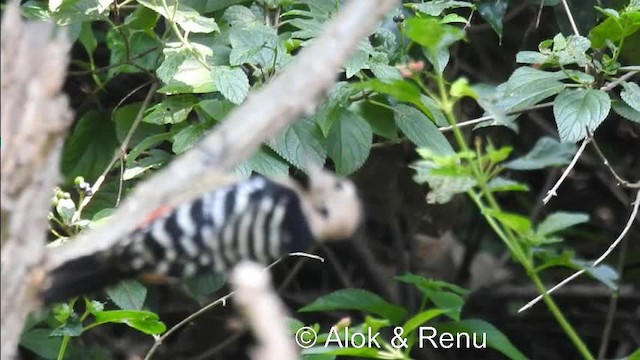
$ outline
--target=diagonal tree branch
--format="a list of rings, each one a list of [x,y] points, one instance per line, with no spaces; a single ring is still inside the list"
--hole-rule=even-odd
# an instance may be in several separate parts
[[[53,250],[47,260],[46,268],[51,268],[72,259],[108,248],[138,225],[148,213],[161,206],[169,204],[183,198],[185,192],[203,192],[216,184],[220,176],[251,155],[265,141],[275,136],[285,127],[303,115],[312,113],[321,98],[335,83],[338,72],[362,39],[369,34],[378,21],[396,4],[397,0],[351,0],[339,13],[312,45],[302,50],[295,60],[268,84],[259,91],[250,94],[245,103],[236,109],[211,133],[204,138],[198,145],[175,160],[164,169],[137,187],[110,220],[109,226],[82,234],[74,242]]]

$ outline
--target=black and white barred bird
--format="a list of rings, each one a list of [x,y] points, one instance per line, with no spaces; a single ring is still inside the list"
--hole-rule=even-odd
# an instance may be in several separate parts
[[[320,168],[310,172],[309,181],[305,186],[289,179],[271,180],[259,175],[219,189],[171,209],[162,209],[151,214],[146,222],[115,246],[100,253],[85,256],[62,265],[51,272],[40,296],[46,304],[97,290],[127,278],[148,276],[187,278],[206,271],[224,272],[241,260],[248,259],[267,264],[289,253],[307,250],[314,240],[320,241],[346,239],[355,233],[361,221],[361,210],[355,187],[349,180],[339,179]]]

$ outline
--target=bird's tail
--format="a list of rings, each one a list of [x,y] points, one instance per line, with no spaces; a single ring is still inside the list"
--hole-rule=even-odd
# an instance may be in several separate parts
[[[45,304],[68,300],[73,297],[97,291],[107,286],[112,285],[127,277],[127,273],[116,266],[112,262],[105,259],[97,254],[93,254],[77,258],[63,264],[51,271],[40,293],[40,297]]]

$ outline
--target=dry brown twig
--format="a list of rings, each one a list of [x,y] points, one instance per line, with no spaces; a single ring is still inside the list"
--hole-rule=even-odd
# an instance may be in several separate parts
[[[52,190],[59,178],[58,166],[63,137],[72,118],[67,99],[61,92],[67,66],[69,45],[65,34],[61,32],[52,37],[52,25],[44,23],[26,23],[21,20],[17,2],[13,1],[6,7],[2,22],[1,57],[2,101],[1,105],[2,161],[1,193],[2,225],[1,292],[1,359],[14,359],[23,324],[29,312],[37,307],[33,291],[38,282],[38,267],[43,257]]]

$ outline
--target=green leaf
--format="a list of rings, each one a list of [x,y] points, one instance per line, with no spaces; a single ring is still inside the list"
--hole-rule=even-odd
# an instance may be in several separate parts
[[[117,75],[123,73],[137,73],[141,72],[145,69],[151,71],[155,70],[160,51],[158,47],[157,38],[141,31],[135,31],[131,33],[125,26],[119,30],[111,28],[107,31],[106,44],[110,51],[108,77],[111,79]]]
[[[183,93],[208,93],[217,90],[211,75],[211,70],[204,65],[202,60],[213,55],[211,49],[192,42],[192,48],[188,49],[177,43],[168,43],[163,51],[164,55],[164,60],[156,70],[157,76],[166,84],[157,91],[169,95]],[[199,58],[193,53],[196,51]]]
[[[304,356],[304,360],[326,360],[334,358],[321,356],[327,354],[342,356],[362,358],[381,359],[380,350],[375,345],[371,348],[365,347],[360,348],[328,345],[329,346],[317,346],[305,349],[301,352]]]
[[[580,261],[575,259],[572,259],[571,263],[580,268],[584,268],[585,271],[588,275],[597,280],[615,292],[618,288],[617,280],[619,280],[619,276],[617,272],[610,266],[605,264],[601,264],[595,267],[592,266],[591,262]]]
[[[327,153],[324,144],[324,138],[315,122],[308,118],[302,118],[289,126],[274,138],[267,143],[273,150],[290,163],[300,169],[304,169],[309,165],[306,160],[310,160],[316,164],[324,164]]]
[[[503,164],[505,168],[516,170],[536,170],[551,166],[561,166],[569,163],[577,150],[574,144],[561,143],[554,139],[549,137],[544,137],[539,139],[529,153],[521,157]]]
[[[410,273],[406,273],[395,277],[398,280],[406,283],[413,284],[417,288],[421,290],[423,289],[436,290],[445,290],[450,291],[456,294],[464,296],[470,292],[466,289],[454,284],[439,280],[428,279],[422,276]]]
[[[113,116],[115,123],[116,136],[119,142],[123,143],[141,109],[142,103],[138,102],[121,107],[116,110]],[[131,137],[129,144],[130,148],[134,147],[150,136],[157,135],[165,132],[164,126],[140,122]]]
[[[365,100],[355,102],[348,108],[357,113],[367,121],[371,127],[374,134],[392,140],[398,139],[398,129],[394,120],[394,112],[388,108],[377,105]],[[373,95],[371,98],[379,102],[387,104],[386,96],[380,95]]]
[[[472,188],[477,184],[476,180],[470,176],[462,174],[437,174],[440,167],[430,160],[426,160],[416,162],[411,166],[417,172],[413,179],[419,183],[427,182],[431,189],[427,195],[427,202],[431,204],[435,203],[442,204],[449,202],[455,194],[463,193]]]
[[[449,142],[433,123],[420,111],[410,106],[400,104],[395,106],[394,118],[399,129],[415,144],[419,147],[429,149],[435,154],[443,156],[452,155],[455,153]]]
[[[194,33],[203,33],[220,32],[219,28],[214,19],[201,16],[197,11],[190,7],[183,4],[176,0],[165,0],[161,1],[149,0],[139,0],[138,3],[156,12],[170,21],[178,24],[184,31]]]
[[[546,217],[542,222],[538,224],[536,231],[538,235],[546,236],[578,224],[584,223],[589,221],[589,215],[583,213],[561,212],[556,212]]]
[[[406,337],[408,335],[421,325],[441,315],[446,312],[446,310],[440,309],[428,309],[417,314],[412,317],[404,323],[403,328],[404,329],[403,333]]]
[[[412,83],[406,80],[386,82],[376,79],[357,83],[351,86],[355,89],[368,90],[372,90],[379,93],[389,95],[400,101],[410,103],[414,105],[430,117],[432,115],[429,110],[425,107],[421,101],[421,93],[419,88]]]
[[[136,29],[145,31],[149,33],[152,33],[154,27],[157,22],[158,18],[158,14],[154,11],[150,9],[143,6],[137,6],[134,11],[125,18],[125,25],[132,29]]]
[[[373,136],[371,128],[368,123],[357,114],[345,108],[340,107],[336,109],[339,111],[338,117],[332,126],[327,137],[327,153],[334,163],[338,174],[345,175],[352,173],[361,167],[368,158]]]
[[[180,154],[186,151],[194,146],[202,137],[204,133],[205,129],[203,125],[198,123],[190,124],[183,128],[178,131],[172,138],[173,145],[172,146],[172,151],[176,154]]]
[[[214,66],[211,71],[211,75],[215,85],[225,98],[236,104],[241,104],[248,94],[249,86],[249,82],[247,76],[242,69],[238,67],[220,66]]]
[[[185,283],[189,289],[191,294],[201,306],[205,305],[208,296],[222,287],[226,281],[226,277],[222,274],[211,272],[207,272],[195,276],[186,280]]]
[[[438,127],[443,126],[449,126],[448,122],[444,114],[441,110],[437,102],[431,98],[425,95],[421,95],[421,101],[423,105],[427,108],[433,117],[433,121]]]
[[[146,287],[136,280],[126,280],[113,287],[107,288],[106,292],[110,298],[120,309],[127,310],[141,310],[143,306],[147,293]]]
[[[503,19],[507,9],[509,2],[502,0],[480,0],[476,5],[477,9],[480,14],[487,22],[499,37],[501,41],[502,38],[503,26]]]
[[[505,112],[524,109],[560,92],[567,86],[559,81],[567,78],[566,74],[562,72],[550,72],[538,70],[530,67],[520,67],[511,75],[508,81],[498,87],[499,97],[495,107],[499,111]],[[513,115],[512,119],[516,118],[520,115]]]
[[[375,78],[379,79],[383,81],[402,81],[402,76],[398,68],[390,65],[384,64],[374,63],[370,63],[369,66],[371,70],[375,77]]]
[[[267,148],[263,148],[252,156],[246,163],[246,164],[251,170],[268,177],[279,177],[288,176],[289,172],[289,165],[278,156],[278,155]]]
[[[22,334],[20,340],[20,345],[32,352],[45,359],[56,359],[61,345],[62,339],[61,337],[49,337],[51,329],[45,329],[35,328],[37,329],[32,329]]]
[[[83,331],[83,327],[82,324],[77,317],[67,323],[60,326],[52,330],[49,336],[56,337],[65,337],[63,336],[77,337],[81,335]]]
[[[100,311],[95,316],[95,322],[89,326],[91,327],[107,323],[120,323],[125,324],[146,334],[153,335],[157,335],[162,333],[166,330],[166,326],[160,321],[158,315],[152,312],[144,311],[124,310]]]
[[[352,77],[361,70],[367,68],[367,63],[369,59],[369,54],[362,50],[358,49],[354,54],[350,56],[345,65],[346,77],[348,79]]]
[[[589,89],[566,89],[558,95],[554,101],[553,111],[560,138],[562,142],[576,142],[581,140],[588,135],[587,130],[593,132],[607,116],[610,110],[611,105],[611,101],[607,93],[601,90]]]
[[[463,30],[451,25],[441,24],[439,20],[432,18],[421,18],[413,17],[405,20],[405,35],[415,42],[427,48],[429,51],[434,52],[441,48],[447,48],[452,44],[464,38],[465,34]]]
[[[186,120],[193,107],[197,103],[197,99],[193,96],[189,95],[177,95],[168,97],[161,102],[148,109],[144,118],[143,119],[144,122],[155,124],[175,124]]]
[[[236,28],[232,28],[229,33],[229,40],[232,47],[229,59],[230,65],[238,66],[247,63],[259,66],[263,68],[271,68],[274,64],[279,65],[285,58],[286,50],[279,38],[275,30],[264,25],[253,27],[249,29]]]
[[[503,333],[491,324],[482,320],[472,319],[461,320],[461,321],[444,324],[435,324],[438,333],[443,333],[445,332],[457,334],[468,334],[472,339],[475,333],[477,344],[481,344],[483,340],[486,340],[486,345],[490,348],[497,350],[510,359],[521,360],[525,360],[528,358],[516,348]],[[473,339],[470,344],[474,344]],[[469,338],[463,335],[463,338]]]
[[[497,177],[487,183],[487,187],[490,191],[494,192],[507,191],[529,191],[528,185],[509,179],[502,177]]]
[[[624,89],[621,91],[620,95],[623,101],[628,105],[638,112],[640,112],[640,87],[638,84],[626,82],[622,83]]]
[[[109,113],[105,111],[89,111],[82,116],[76,125],[71,135],[67,140],[63,149],[61,163],[62,172],[69,178],[74,178],[77,176],[83,176],[87,179],[95,179],[102,173],[110,162],[118,145],[115,134],[113,122],[110,119]]]
[[[593,48],[600,48],[605,47],[608,41],[616,43],[625,38],[631,35],[640,29],[640,11],[634,11],[621,14],[619,18],[610,17],[592,29],[589,33]]]
[[[445,10],[450,9],[466,7],[469,8],[474,8],[474,5],[472,3],[464,1],[442,0],[436,0],[425,3],[409,4],[405,4],[405,6],[409,7],[415,11],[418,11],[434,17],[440,16]]]
[[[232,27],[238,27],[245,28],[261,24],[261,22],[252,11],[248,8],[244,6],[238,5],[233,5],[226,9],[222,18]]]
[[[206,99],[200,101],[197,106],[205,112],[208,116],[217,121],[221,121],[235,108],[235,104],[234,104],[227,100],[210,99]]]
[[[634,109],[623,101],[619,100],[613,100],[612,103],[612,107],[615,112],[619,115],[633,122],[640,123],[640,112]]]
[[[489,215],[497,220],[507,227],[517,232],[518,234],[523,235],[527,234],[531,229],[532,225],[530,220],[526,217],[521,215],[516,214],[502,211],[498,211],[491,209],[485,209],[485,214]]]
[[[407,315],[405,308],[389,303],[377,295],[365,290],[357,289],[342,289],[321,297],[297,311],[302,312],[313,312],[339,310],[357,310],[369,314],[374,314],[390,320],[392,324],[399,324]]]

